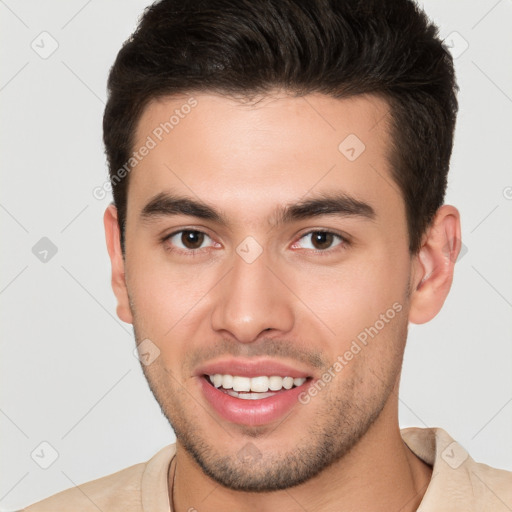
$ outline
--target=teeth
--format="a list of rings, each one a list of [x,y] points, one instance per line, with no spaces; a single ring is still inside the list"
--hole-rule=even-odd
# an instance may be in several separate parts
[[[251,386],[250,384],[251,391],[256,392],[267,392],[269,388],[269,378],[266,376],[258,376],[260,377],[255,377],[250,379],[251,381]]]
[[[233,397],[242,399],[247,400],[257,400],[273,396],[277,393],[273,392],[265,393],[238,393],[234,391],[230,390],[227,390],[226,393]]]
[[[281,389],[283,386],[283,378],[279,376],[271,376],[269,379],[269,389],[273,391],[277,391]]]
[[[243,392],[266,393],[269,391],[279,391],[283,388],[288,390],[295,386],[300,386],[305,382],[306,378],[298,378],[275,376],[260,376],[251,378],[247,377],[228,375],[217,374],[208,376],[215,387],[219,388],[221,387],[227,390],[233,390],[233,392]]]
[[[234,379],[232,375],[226,375],[222,376],[222,384],[221,384],[224,389],[232,389],[233,387],[233,381]]]
[[[233,390],[238,392],[243,391],[251,391],[251,378],[246,377],[234,376],[233,377]]]
[[[283,387],[288,390],[292,388],[294,383],[294,379],[291,377],[285,377],[283,380]]]

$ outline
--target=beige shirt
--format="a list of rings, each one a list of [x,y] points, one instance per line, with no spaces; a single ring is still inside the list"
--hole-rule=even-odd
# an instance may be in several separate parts
[[[476,463],[459,444],[455,442],[445,431],[439,428],[424,429],[420,428],[408,428],[400,430],[403,440],[414,453],[433,468],[431,480],[417,512],[472,512],[512,512],[512,472],[492,468],[484,464]],[[169,504],[168,475],[169,466],[175,454],[175,443],[164,448],[147,462],[135,465],[110,475],[64,491],[25,509],[25,512],[95,512],[99,510],[105,512],[172,512]]]

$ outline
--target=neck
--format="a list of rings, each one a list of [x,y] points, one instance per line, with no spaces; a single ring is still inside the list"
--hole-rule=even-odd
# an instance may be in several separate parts
[[[397,406],[388,403],[379,417],[353,449],[341,459],[307,482],[289,489],[267,493],[248,493],[224,488],[203,473],[178,442],[176,455],[173,461],[175,465],[170,472],[170,490],[174,481],[174,492],[169,492],[174,504],[173,512],[196,510],[203,512],[213,512],[218,510],[243,512],[280,510],[282,512],[295,511],[299,508],[310,511],[335,512],[356,510],[361,511],[380,511],[399,510],[403,512],[416,511],[422,499],[431,478],[432,468],[415,456],[402,440],[397,420],[398,416]]]

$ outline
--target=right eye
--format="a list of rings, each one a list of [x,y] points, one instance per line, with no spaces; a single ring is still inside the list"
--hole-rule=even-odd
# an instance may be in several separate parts
[[[167,250],[174,251],[185,254],[193,255],[200,250],[208,247],[208,245],[203,246],[203,244],[210,242],[210,246],[214,246],[212,244],[213,240],[205,233],[198,230],[186,229],[172,233],[164,238],[163,241]]]

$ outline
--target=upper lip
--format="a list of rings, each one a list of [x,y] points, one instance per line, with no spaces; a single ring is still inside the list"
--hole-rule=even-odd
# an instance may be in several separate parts
[[[247,377],[269,376],[294,377],[292,378],[309,377],[311,374],[297,367],[293,367],[279,362],[275,360],[265,359],[228,359],[220,361],[205,364],[196,370],[196,375],[200,376],[205,375],[224,374]]]

